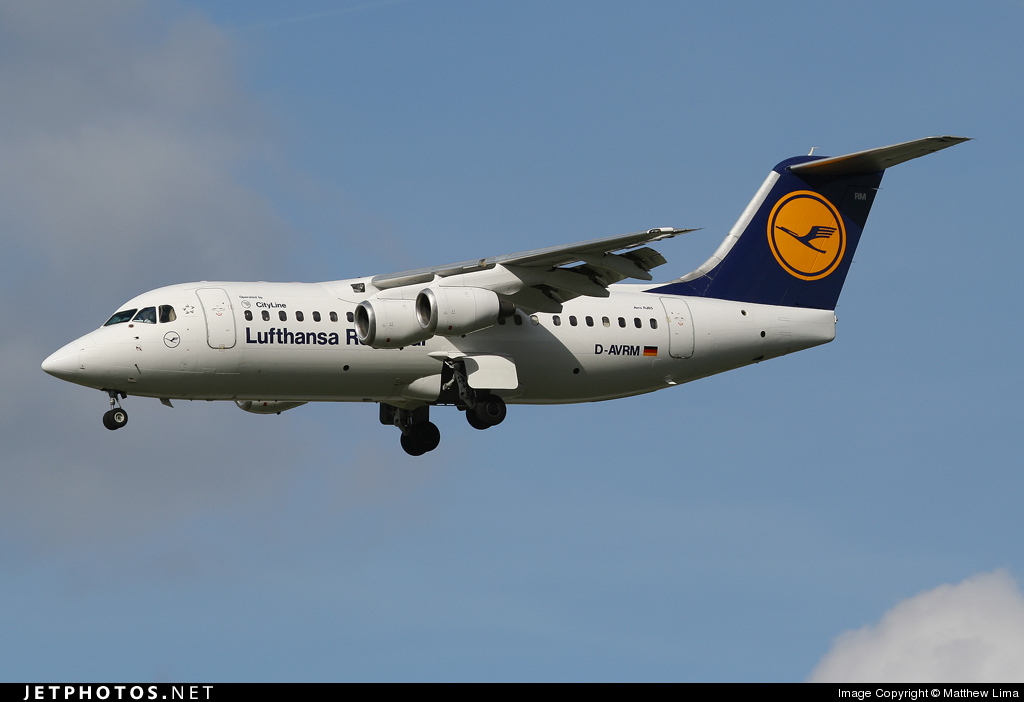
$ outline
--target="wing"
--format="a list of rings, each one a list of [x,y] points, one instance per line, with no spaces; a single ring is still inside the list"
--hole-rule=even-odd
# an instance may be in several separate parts
[[[652,281],[650,270],[667,262],[662,255],[645,245],[696,230],[666,227],[570,244],[391,274],[375,276],[370,282],[377,288],[383,290],[410,285],[428,284],[439,278],[442,285],[463,285],[489,289],[527,311],[559,312],[563,302],[579,296],[607,297],[610,284],[629,278]]]

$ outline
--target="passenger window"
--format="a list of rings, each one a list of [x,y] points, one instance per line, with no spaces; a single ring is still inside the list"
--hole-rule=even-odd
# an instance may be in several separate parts
[[[516,325],[522,325],[522,317],[517,314],[517,315],[514,316],[514,321]]]
[[[642,322],[640,318],[634,318],[634,323],[635,327],[639,329],[642,328]]]
[[[604,327],[610,327],[610,321],[608,317],[602,317],[602,323]]]
[[[588,315],[585,319],[586,324],[589,328],[594,326],[594,322],[593,317],[589,316]]]
[[[331,323],[332,322],[338,322],[339,320],[337,312],[333,311],[331,311],[329,315]]]
[[[302,311],[296,311],[295,314],[296,321],[300,322],[304,321],[304,315]]]
[[[265,310],[263,310],[261,314],[263,321],[270,321],[270,316],[269,311]]]
[[[658,328],[658,324],[656,319],[651,317],[650,321],[650,325],[652,329],[656,329]]]
[[[352,311],[346,313],[346,318],[349,323],[355,322],[354,321],[354,315]]]
[[[147,307],[139,311],[135,316],[132,321],[135,322],[149,324],[157,324],[156,307]]]
[[[626,323],[625,318],[621,317],[618,318],[618,323],[621,329],[626,327]]]
[[[560,326],[561,322],[560,316],[556,315],[555,314],[552,318],[554,326]]]
[[[283,321],[287,321],[287,315],[286,311],[281,310],[283,311],[279,311],[279,320],[283,322]]]
[[[577,326],[577,319],[574,315],[569,317],[569,322],[571,326]]]
[[[176,314],[174,308],[168,305],[163,305],[159,306],[160,322],[163,323],[175,322],[176,318]]]
[[[537,325],[539,325],[539,320],[538,316],[535,314],[530,316],[531,323],[536,326]]]
[[[129,321],[135,315],[137,308],[120,311],[114,314],[103,326],[108,326]]]
[[[504,325],[506,324],[506,320],[505,318],[501,318],[498,320],[498,324],[500,325]]]
[[[250,310],[245,310],[244,313],[244,317],[246,321],[252,321],[253,317],[252,311]]]
[[[319,312],[315,310],[312,314],[313,319],[316,323],[321,321],[321,316]]]

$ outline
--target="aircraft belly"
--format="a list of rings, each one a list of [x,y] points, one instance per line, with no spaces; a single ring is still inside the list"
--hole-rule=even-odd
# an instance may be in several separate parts
[[[243,351],[239,374],[232,399],[265,399],[342,401],[381,400],[389,396],[395,387],[412,383],[418,379],[439,372],[442,364],[428,356],[424,347],[409,347],[402,349],[378,349],[352,344],[353,345],[294,347],[250,347]]]
[[[528,358],[524,363],[517,362],[520,384],[520,394],[507,399],[510,403],[527,404],[533,403],[546,404],[595,401],[645,393],[664,387],[665,383],[661,382],[652,359],[639,358],[631,359],[610,359],[597,356],[579,356],[569,361],[558,354],[538,354]]]

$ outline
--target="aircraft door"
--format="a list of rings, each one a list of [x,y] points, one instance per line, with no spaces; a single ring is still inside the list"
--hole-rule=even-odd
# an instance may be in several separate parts
[[[661,301],[666,311],[669,330],[669,348],[671,357],[684,359],[692,357],[694,350],[694,332],[691,313],[685,299],[678,297],[662,297]]]
[[[196,291],[203,308],[206,320],[208,345],[215,349],[225,349],[234,348],[236,341],[236,333],[234,316],[229,297],[226,291],[220,288],[201,288]]]

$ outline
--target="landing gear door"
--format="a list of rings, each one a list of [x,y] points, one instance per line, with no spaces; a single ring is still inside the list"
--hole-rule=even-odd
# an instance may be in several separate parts
[[[685,299],[678,297],[662,297],[661,301],[666,311],[669,330],[669,345],[670,355],[675,358],[688,358],[692,356],[694,351],[694,332],[691,313]]]
[[[502,356],[490,355],[464,356],[466,376],[469,387],[476,389],[499,390],[514,390],[518,388],[519,384],[516,366],[513,360]]]
[[[201,288],[196,291],[203,308],[206,321],[208,345],[215,349],[225,349],[234,348],[236,341],[236,335],[235,322],[232,307],[226,291],[220,288]]]

